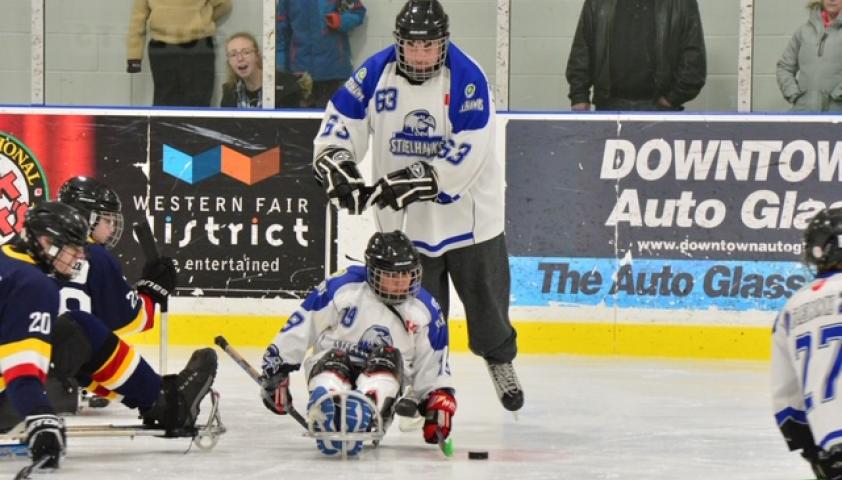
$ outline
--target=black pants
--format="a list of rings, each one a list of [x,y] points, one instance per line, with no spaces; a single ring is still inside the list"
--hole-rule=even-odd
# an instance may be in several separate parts
[[[213,90],[215,55],[213,37],[206,38],[182,44],[169,44],[154,40],[149,42],[149,57],[154,86],[154,106],[210,107]]]
[[[492,363],[503,363],[512,361],[517,353],[516,332],[512,326],[508,314],[510,290],[510,274],[504,233],[496,237],[482,243],[449,251],[438,257],[429,257],[422,255],[422,284],[438,301],[446,318],[449,310],[449,285],[448,276],[452,280],[457,293],[465,308],[468,328],[469,346],[472,352]]]
[[[328,102],[340,87],[345,83],[345,79],[340,79],[336,80],[331,80],[313,81],[313,90],[310,97],[310,107],[315,108],[325,108]]]

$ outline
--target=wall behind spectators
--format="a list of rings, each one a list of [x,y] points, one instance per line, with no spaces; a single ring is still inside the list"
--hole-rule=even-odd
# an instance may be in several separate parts
[[[143,73],[134,75],[125,74],[125,34],[132,2],[128,0],[46,0],[46,101],[51,105],[124,105],[145,106],[151,104],[152,84],[146,57]],[[564,69],[583,0],[513,0],[511,8],[511,66],[510,105],[513,110],[567,110],[569,106]],[[689,111],[734,111],[737,103],[737,58],[739,2],[732,0],[707,0],[700,3],[708,53],[708,82],[698,99],[686,105]],[[755,17],[756,35],[754,70],[754,111],[780,111],[788,108],[780,96],[774,77],[775,64],[792,33],[806,18],[806,0],[757,0]],[[30,100],[30,48],[31,0],[4,0],[4,13],[0,18],[0,41],[5,46],[0,51],[0,103],[28,104]],[[452,38],[483,66],[493,82],[495,69],[496,0],[443,0],[451,20]],[[403,0],[363,0],[369,11],[366,23],[351,35],[355,63],[391,43],[394,18]],[[217,45],[221,46],[226,36],[237,31],[261,32],[262,0],[236,0],[233,11],[220,25]],[[215,102],[219,101],[219,84],[225,73],[225,58],[218,54]]]

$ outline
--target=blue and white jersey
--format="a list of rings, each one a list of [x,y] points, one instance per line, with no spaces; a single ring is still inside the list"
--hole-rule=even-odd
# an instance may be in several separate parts
[[[816,278],[792,296],[776,319],[773,331],[772,360],[772,393],[775,416],[779,426],[791,422],[810,425],[816,446],[827,449],[842,442],[842,384],[840,376],[842,372],[842,273]]]
[[[278,351],[283,362],[289,364],[302,364],[307,378],[316,362],[330,349],[339,348],[347,351],[355,364],[362,365],[369,352],[379,345],[392,345],[402,353],[404,366],[405,384],[412,387],[418,398],[423,398],[432,390],[452,387],[449,356],[448,327],[438,305],[429,293],[422,289],[417,296],[395,306],[404,321],[381,302],[367,283],[365,266],[353,266],[323,282],[310,293],[302,304],[289,318],[272,343]],[[305,358],[305,354],[312,347],[314,352]]]
[[[121,336],[142,332],[152,327],[154,320],[154,305],[151,299],[141,297],[128,283],[124,276],[121,265],[104,246],[97,244],[88,244],[85,248],[85,259],[78,263],[73,278],[69,280],[57,280],[61,289],[60,313],[69,310],[81,310],[92,314],[108,326],[110,330]],[[151,310],[143,307],[151,305]]]
[[[498,236],[504,230],[504,171],[495,151],[495,112],[486,76],[476,62],[450,42],[445,63],[439,74],[420,85],[414,85],[398,73],[394,46],[390,46],[369,58],[334,95],[327,107],[319,135],[314,139],[314,155],[332,145],[350,150],[358,163],[367,155],[371,134],[374,181],[389,173],[421,160],[428,162],[435,168],[441,193],[436,202],[418,202],[408,206],[406,233],[420,251],[429,256],[438,256],[449,250],[482,242]],[[402,213],[389,209],[375,209],[383,232],[401,228]]]

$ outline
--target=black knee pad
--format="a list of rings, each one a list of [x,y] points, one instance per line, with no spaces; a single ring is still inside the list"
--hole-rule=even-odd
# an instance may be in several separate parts
[[[73,378],[78,374],[81,368],[90,358],[92,354],[92,347],[81,326],[73,319],[72,315],[66,312],[58,317],[53,328],[51,339],[52,346],[51,363],[51,374],[60,379]]]
[[[395,347],[388,345],[381,345],[372,350],[368,356],[364,368],[364,372],[368,374],[379,372],[385,372],[393,374],[397,379],[399,383],[403,384],[403,365],[401,352]]]
[[[326,371],[333,372],[345,378],[350,382],[354,380],[353,371],[353,365],[349,355],[345,350],[335,348],[330,350],[317,361],[310,373],[308,381],[317,375]]]

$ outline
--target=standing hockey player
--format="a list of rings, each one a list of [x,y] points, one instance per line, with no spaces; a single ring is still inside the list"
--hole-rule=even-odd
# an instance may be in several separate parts
[[[35,460],[49,455],[48,466],[57,467],[59,458],[64,450],[64,423],[57,418],[43,386],[50,363],[64,376],[80,375],[91,379],[130,408],[139,409],[145,425],[166,430],[169,436],[182,436],[195,424],[201,400],[208,392],[215,376],[217,361],[214,350],[207,348],[194,352],[185,369],[178,374],[160,377],[132,347],[123,342],[98,319],[86,312],[75,310],[59,315],[59,288],[48,274],[66,281],[76,272],[78,260],[82,260],[89,230],[88,224],[77,210],[63,203],[45,202],[30,209],[25,220],[22,235],[0,249],[0,324],[0,387],[6,386],[0,397],[0,408],[12,407],[26,422],[27,442]],[[0,431],[8,431],[15,423],[0,424]]]
[[[839,343],[842,339],[842,235],[842,207],[820,211],[812,220],[805,231],[804,260],[807,265],[815,268],[816,278],[793,295],[776,318],[773,330],[772,361],[772,390],[775,418],[790,450],[801,450],[801,454],[811,465],[819,479],[842,480],[842,410],[836,393],[839,388],[840,358]]]
[[[346,82],[328,104],[319,134],[314,141],[314,169],[318,181],[324,186],[332,203],[356,215],[362,212],[372,194],[356,167],[369,150],[369,134],[373,135],[373,173],[378,180],[372,198],[381,208],[375,214],[383,232],[401,227],[402,208],[407,211],[407,233],[421,253],[425,288],[440,302],[446,317],[449,309],[449,276],[466,310],[470,350],[484,358],[503,407],[514,412],[522,407],[525,395],[511,363],[517,354],[516,335],[508,316],[510,277],[504,230],[504,173],[495,153],[495,113],[486,76],[476,63],[449,40],[448,18],[438,0],[409,0],[398,14],[394,35],[397,43],[371,56]]]
[[[303,361],[309,391],[308,416],[315,418],[314,429],[323,432],[341,431],[339,422],[344,418],[348,432],[363,432],[370,429],[373,413],[367,403],[349,396],[345,415],[338,411],[331,394],[354,389],[371,398],[381,414],[387,427],[403,385],[409,385],[421,401],[418,408],[425,417],[423,435],[425,442],[434,444],[448,437],[456,408],[448,361],[448,336],[447,325],[435,300],[421,286],[421,266],[418,251],[403,233],[396,231],[391,233],[377,233],[372,236],[365,252],[366,266],[354,266],[328,279],[312,291],[267,348],[263,358],[263,403],[274,413],[285,414],[284,399],[288,397],[289,373],[299,369]],[[326,455],[335,455],[342,450],[342,442],[317,440],[317,448]],[[356,455],[362,448],[362,441],[356,441],[348,450],[348,455]],[[313,354],[305,358],[305,354],[312,346]]]

